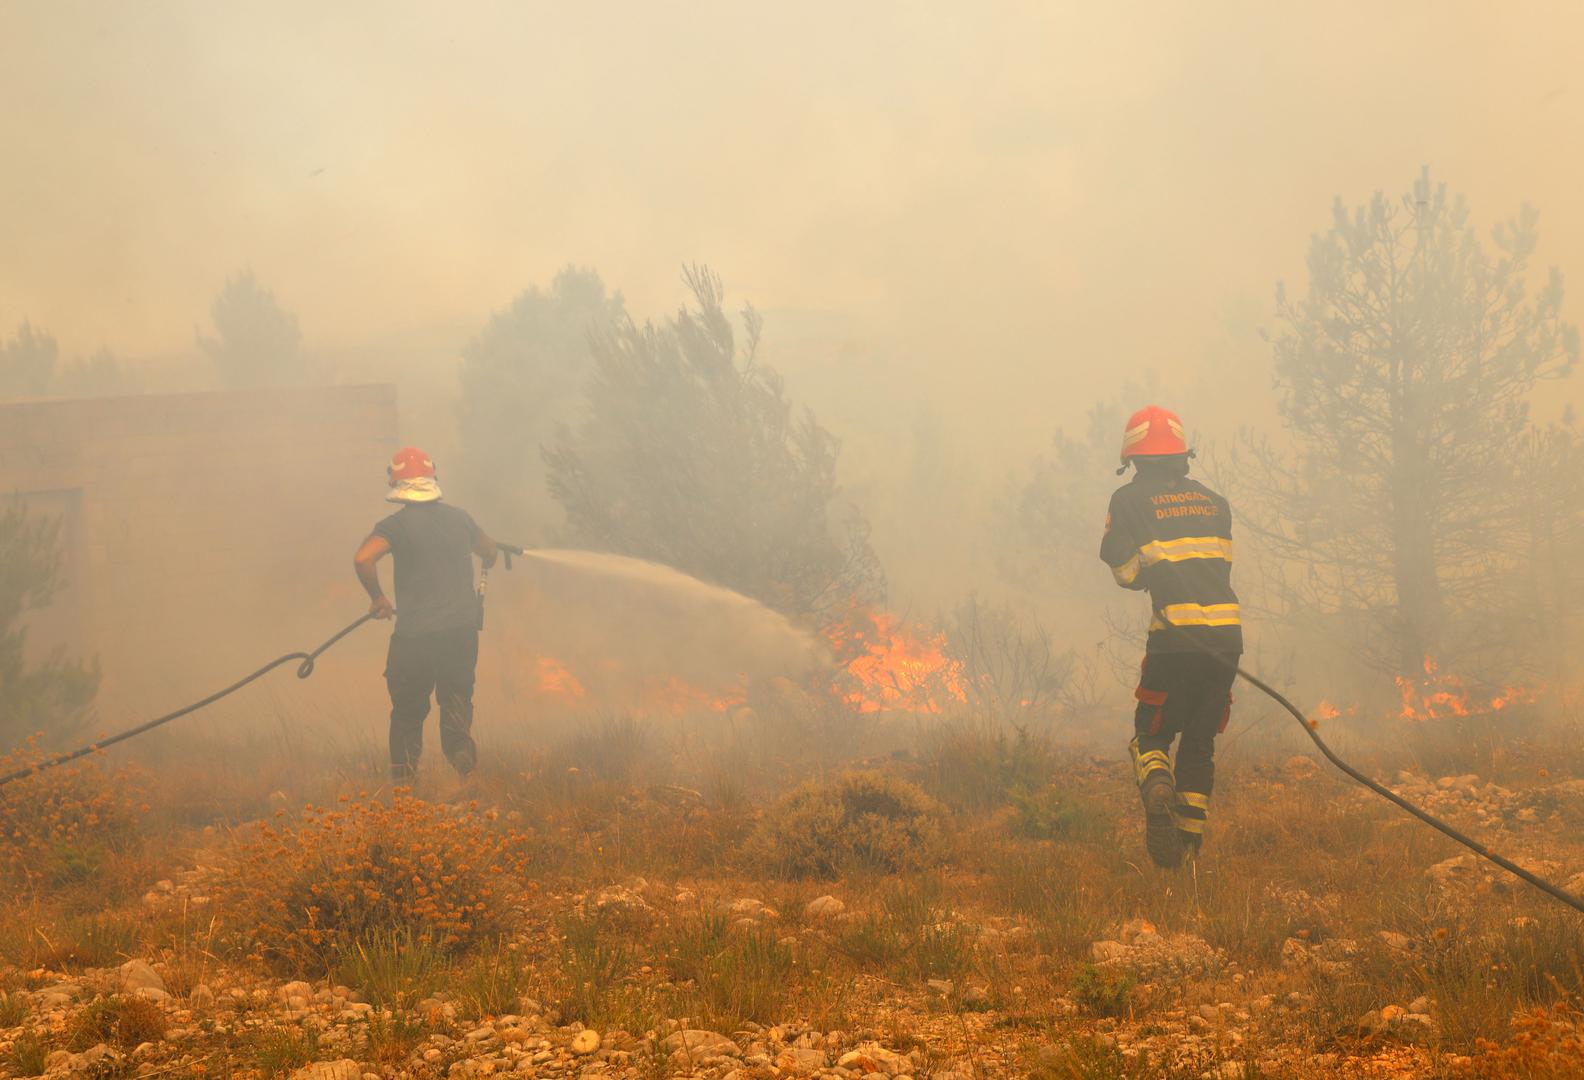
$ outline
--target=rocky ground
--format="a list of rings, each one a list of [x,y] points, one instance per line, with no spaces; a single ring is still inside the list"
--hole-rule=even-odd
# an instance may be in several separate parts
[[[195,965],[161,946],[107,965],[0,963],[0,1059],[8,1076],[285,1076],[347,1080],[400,1077],[717,1078],[894,1076],[920,1078],[1164,1076],[1212,1077],[1463,1076],[1487,1071],[1467,1017],[1480,1009],[1512,1012],[1521,1001],[1493,975],[1453,981],[1458,936],[1477,935],[1507,951],[1489,955],[1492,972],[1549,949],[1576,947],[1579,923],[1468,853],[1457,854],[1360,790],[1338,784],[1315,798],[1335,816],[1355,815],[1372,853],[1358,879],[1247,868],[1206,856],[1197,869],[1164,876],[1134,863],[1137,825],[1125,800],[1114,803],[1119,832],[1090,846],[1112,875],[1080,922],[1084,937],[1058,939],[1052,922],[993,902],[996,883],[983,869],[945,868],[946,891],[922,929],[964,941],[961,964],[943,972],[853,961],[853,940],[885,921],[887,887],[868,880],[778,885],[741,880],[630,875],[541,890],[519,900],[520,928],[508,944],[539,977],[504,1008],[485,1010],[447,987],[407,1002],[375,1004],[360,990],[331,979],[283,978],[218,947]],[[565,956],[557,921],[570,914],[638,927],[675,927],[706,917],[725,920],[733,934],[775,941],[794,958],[793,978],[820,984],[837,1004],[827,1009],[793,994],[780,1017],[722,1025],[675,1014],[588,1026],[565,1015]],[[1575,891],[1584,890],[1584,848],[1556,834],[1584,806],[1584,780],[1564,780],[1508,788],[1471,774],[1430,777],[1403,771],[1393,784],[1402,795],[1501,846],[1525,865]],[[213,888],[228,872],[217,850],[144,887],[138,908],[155,918],[220,919]],[[1229,818],[1248,819],[1314,779],[1316,763],[1305,758],[1246,776]],[[678,978],[655,957],[621,977],[625,989],[666,1002]],[[1372,889],[1370,876],[1401,894],[1413,914],[1382,927],[1356,894]],[[1127,790],[1121,770],[1109,763],[1092,770],[1107,799]]]

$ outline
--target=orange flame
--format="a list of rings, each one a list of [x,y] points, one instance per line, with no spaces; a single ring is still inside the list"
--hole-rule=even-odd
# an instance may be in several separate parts
[[[836,698],[858,713],[900,712],[939,713],[953,703],[965,703],[967,682],[962,663],[946,654],[946,635],[886,612],[857,611],[823,631],[842,670],[831,690]],[[593,681],[595,699],[613,695],[636,715],[678,715],[701,711],[726,713],[746,704],[748,695],[743,685],[709,688],[691,684],[677,676],[636,680],[624,676],[618,661],[607,660],[581,673]],[[542,698],[565,705],[585,703],[592,698],[584,682],[560,659],[543,655],[536,657],[536,690]]]
[[[537,687],[540,694],[570,702],[585,698],[586,692],[581,682],[556,658],[540,655],[537,659],[538,677]]]
[[[636,687],[622,677],[621,666],[614,659],[597,664],[594,674],[596,690],[602,687],[627,701],[626,707],[635,715],[678,715],[701,710],[724,712],[746,703],[746,693],[739,688],[711,691],[690,684],[675,675],[662,679],[648,679]],[[559,658],[541,655],[536,658],[536,691],[542,698],[565,705],[584,703],[589,696],[585,683]]]
[[[745,703],[747,695],[739,689],[734,688],[723,693],[713,693],[691,685],[676,676],[672,676],[650,693],[645,695],[645,701],[656,711],[677,715],[693,711],[704,710],[715,712],[726,712]]]
[[[859,613],[825,629],[825,634],[838,658],[843,659],[847,685],[835,689],[839,697],[858,712],[902,711],[940,713],[945,702],[967,702],[962,664],[946,655],[946,635],[907,625],[895,614],[871,611]]]
[[[1434,656],[1426,656],[1423,662],[1423,678],[1417,680],[1399,675],[1395,680],[1401,699],[1400,719],[1418,721],[1466,717],[1477,714],[1500,711],[1514,704],[1532,703],[1539,697],[1538,689],[1519,686],[1505,686],[1499,694],[1488,697],[1470,695],[1459,676],[1441,673]]]

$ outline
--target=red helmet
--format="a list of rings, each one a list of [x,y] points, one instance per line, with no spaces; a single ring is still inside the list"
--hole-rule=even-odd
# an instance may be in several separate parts
[[[1189,453],[1182,423],[1177,415],[1159,406],[1151,405],[1133,414],[1126,423],[1120,459],[1124,462],[1136,457],[1147,457],[1180,455]]]
[[[423,478],[431,478],[435,476],[435,470],[433,462],[425,452],[415,447],[407,446],[396,452],[387,469],[391,480],[396,481]]]

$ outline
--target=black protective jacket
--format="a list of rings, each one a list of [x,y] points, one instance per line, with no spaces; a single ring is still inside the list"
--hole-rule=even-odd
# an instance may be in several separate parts
[[[1147,653],[1198,652],[1189,635],[1202,645],[1222,654],[1242,653],[1241,619],[1237,597],[1231,586],[1232,547],[1230,506],[1225,498],[1182,473],[1167,468],[1145,467],[1112,495],[1100,557],[1111,567],[1117,583],[1125,588],[1148,591],[1153,611]]]

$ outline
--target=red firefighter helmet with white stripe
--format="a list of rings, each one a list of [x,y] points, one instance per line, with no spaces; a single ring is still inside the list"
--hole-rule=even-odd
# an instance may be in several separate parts
[[[433,478],[436,474],[433,462],[425,452],[416,447],[408,446],[398,451],[393,457],[388,466],[388,474],[392,482],[425,478]]]
[[[1158,405],[1150,405],[1134,413],[1126,423],[1120,457],[1124,463],[1134,458],[1181,455],[1189,453],[1182,422],[1176,414]]]

